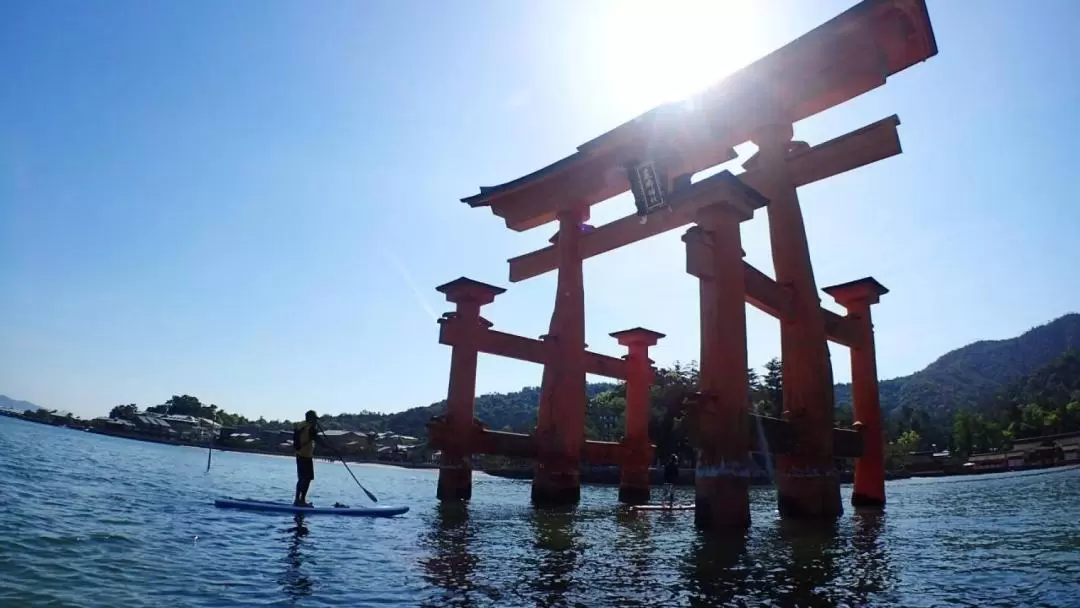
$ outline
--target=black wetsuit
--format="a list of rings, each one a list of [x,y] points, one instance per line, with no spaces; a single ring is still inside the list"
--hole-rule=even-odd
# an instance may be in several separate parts
[[[679,472],[679,468],[678,463],[669,461],[665,466],[664,471],[664,483],[673,485],[678,482]]]

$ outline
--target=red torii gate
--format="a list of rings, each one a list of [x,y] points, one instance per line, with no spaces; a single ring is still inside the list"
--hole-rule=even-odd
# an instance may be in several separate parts
[[[674,105],[660,107],[579,147],[576,153],[534,173],[463,200],[474,207],[487,206],[517,232],[557,221],[560,228],[551,246],[510,260],[510,280],[515,282],[558,269],[558,289],[549,334],[537,341],[492,331],[478,310],[503,290],[463,278],[440,288],[459,309],[442,321],[441,341],[454,346],[446,419],[432,424],[432,442],[445,447],[438,494],[444,499],[467,498],[471,493],[466,455],[482,451],[526,453],[538,460],[532,495],[536,504],[568,504],[579,498],[578,464],[584,458],[614,458],[624,466],[623,484],[629,500],[651,451],[639,428],[644,406],[629,397],[646,395],[651,378],[647,350],[661,335],[641,329],[618,335],[631,352],[623,361],[585,351],[582,260],[687,224],[687,271],[699,279],[701,304],[701,391],[695,409],[702,435],[698,451],[696,520],[702,527],[749,523],[746,469],[751,436],[747,403],[745,301],[781,320],[785,423],[775,420],[768,428],[789,427],[796,439],[777,461],[778,504],[783,516],[835,516],[842,513],[834,461],[842,431],[833,430],[833,379],[826,339],[851,347],[854,408],[860,440],[853,503],[878,506],[885,503],[881,427],[870,307],[886,290],[871,278],[824,289],[847,309],[845,317],[821,309],[796,188],[901,153],[895,115],[815,147],[793,140],[793,123],[883,85],[888,77],[936,54],[937,47],[923,0],[866,0],[702,93],[691,110]],[[542,392],[536,437],[496,433],[473,428],[476,352],[489,352],[543,363]],[[598,449],[583,440],[586,372],[628,380],[627,440]],[[766,206],[776,281],[742,261],[739,224]],[[590,205],[632,190],[639,212],[585,232]],[[736,158],[733,146],[751,140],[760,148],[737,177],[726,170],[693,184],[691,175]]]

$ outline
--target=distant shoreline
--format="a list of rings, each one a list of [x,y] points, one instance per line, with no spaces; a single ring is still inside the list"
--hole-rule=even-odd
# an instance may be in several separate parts
[[[0,411],[0,416],[8,417],[29,423],[91,433],[97,435],[157,444],[191,448],[207,450],[211,448],[215,451],[252,454],[293,458],[293,453],[229,446],[216,444],[198,443],[187,441],[161,438],[132,433],[109,431],[81,425],[72,426],[65,424],[53,424]],[[432,463],[416,463],[396,461],[364,459],[353,456],[346,456],[345,460],[352,463],[385,465],[413,469],[438,469],[439,465]],[[321,460],[334,461],[339,460],[335,457],[315,456]]]
[[[82,426],[69,426],[65,424],[52,424],[7,412],[0,412],[1,415],[31,423],[93,433],[99,435],[158,444],[237,453],[244,453],[292,458],[292,453],[221,445],[211,445],[103,430]],[[886,472],[886,481],[914,478],[965,477],[988,474],[996,474],[1068,467],[1078,465],[1073,462],[1045,465],[1027,465],[1016,468],[971,470],[960,472],[920,472],[912,473]],[[580,472],[581,483],[593,485],[619,485],[620,474],[618,466],[594,466],[584,465]],[[476,468],[474,472],[484,473],[495,477],[525,481],[532,479],[534,470],[532,466],[522,467]],[[440,464],[367,459],[354,456],[346,456],[345,460],[350,463],[383,465],[409,469],[439,470]],[[693,469],[683,469],[680,473],[678,486],[691,486],[695,484]],[[750,485],[755,486],[773,485],[773,480],[765,474],[750,478]],[[660,467],[650,467],[650,483],[658,487],[662,482],[662,471]],[[853,473],[843,472],[839,474],[841,483],[848,484],[853,483]],[[317,456],[318,459],[333,462],[339,459],[333,457]]]
[[[196,443],[112,432],[108,432],[87,427],[86,432],[106,436],[167,445],[171,445],[224,452],[242,453],[289,458],[295,458],[291,452],[270,451],[253,448],[240,448],[215,444]],[[366,459],[353,456],[345,456],[345,460],[350,463],[388,465],[401,468],[422,469],[438,469],[437,464],[403,462]],[[334,462],[340,459],[335,457],[321,456],[316,456],[316,460],[324,460]]]

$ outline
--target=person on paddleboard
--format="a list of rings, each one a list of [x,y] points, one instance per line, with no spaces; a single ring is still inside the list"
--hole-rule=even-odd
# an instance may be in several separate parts
[[[305,420],[294,427],[293,441],[296,459],[298,479],[294,501],[294,506],[312,506],[307,502],[306,495],[314,476],[313,452],[316,442],[323,448],[328,447],[318,432],[319,428],[316,411],[310,410],[305,413]]]
[[[677,454],[672,454],[664,468],[664,501],[669,505],[673,505],[674,501],[674,489],[675,485],[678,481],[679,473],[679,463]]]

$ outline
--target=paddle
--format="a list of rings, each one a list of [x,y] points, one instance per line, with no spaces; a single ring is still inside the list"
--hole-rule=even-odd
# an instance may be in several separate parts
[[[208,446],[208,457],[207,468],[206,472],[209,473],[211,466],[212,451],[213,447],[214,431],[213,425],[211,425],[210,430],[210,438]],[[214,416],[216,422],[216,413]]]
[[[330,448],[341,461],[358,486],[367,496],[370,500],[377,503],[378,501],[376,497],[362,485],[349,468],[344,458],[333,446],[320,425],[318,429],[325,441],[325,445]]]

